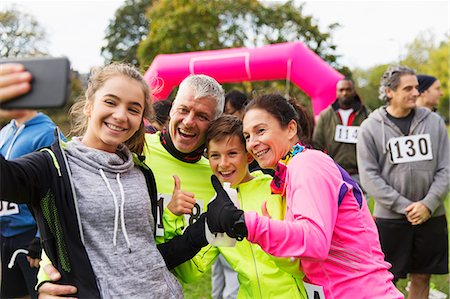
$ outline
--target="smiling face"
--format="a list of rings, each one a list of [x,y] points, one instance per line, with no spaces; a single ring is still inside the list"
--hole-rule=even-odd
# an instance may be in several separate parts
[[[415,108],[418,95],[419,97],[418,86],[418,81],[416,75],[405,74],[400,77],[400,81],[398,86],[396,90],[388,88],[386,91],[387,96],[390,98],[388,108],[388,112],[392,115],[396,117],[403,117],[409,114],[413,108]]]
[[[143,119],[145,96],[142,87],[138,81],[122,75],[118,75],[110,78],[95,92],[92,100],[88,100],[84,108],[84,112],[88,119],[88,124],[86,132],[81,141],[86,145],[93,148],[110,152],[115,152],[119,144],[123,143],[132,137],[139,128]]]
[[[279,121],[274,116],[263,109],[258,108],[254,108],[247,111],[245,114],[243,122],[243,132],[246,142],[247,150],[257,161],[262,168],[266,168],[275,169],[280,159],[285,156],[298,139],[297,134],[297,123],[292,119],[285,128],[282,128]]]
[[[169,131],[173,143],[177,150],[183,153],[189,153],[194,151],[204,144],[205,140],[206,132],[210,123],[214,118],[216,107],[216,101],[210,98],[194,98],[193,91],[189,88],[185,88],[183,92],[179,93],[174,101],[170,112]]]
[[[233,188],[234,187],[241,183],[247,182],[252,179],[252,177],[249,172],[248,165],[253,159],[250,154],[246,152],[245,147],[240,137],[235,135],[231,135],[221,140],[211,140],[208,144],[208,156],[211,169],[221,182],[229,182]]]

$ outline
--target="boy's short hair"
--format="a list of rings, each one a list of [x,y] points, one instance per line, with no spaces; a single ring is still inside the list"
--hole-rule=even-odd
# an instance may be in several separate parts
[[[209,148],[209,144],[212,140],[216,141],[220,141],[227,137],[237,136],[241,141],[245,149],[246,142],[242,132],[243,128],[242,121],[238,117],[231,115],[224,115],[211,122],[211,123],[207,131],[206,138],[206,148]]]

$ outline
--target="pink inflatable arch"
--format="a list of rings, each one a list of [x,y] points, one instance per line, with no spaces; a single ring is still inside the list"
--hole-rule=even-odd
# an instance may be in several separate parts
[[[314,115],[318,115],[320,111],[327,107],[335,98],[335,85],[343,76],[325,62],[316,54],[300,42],[274,44],[258,48],[240,48],[173,54],[163,54],[156,56],[144,77],[154,92],[155,101],[167,98],[174,87],[179,85],[184,78],[191,74],[205,74],[211,76],[221,83],[248,81],[275,80],[287,79],[293,82],[311,98]]]

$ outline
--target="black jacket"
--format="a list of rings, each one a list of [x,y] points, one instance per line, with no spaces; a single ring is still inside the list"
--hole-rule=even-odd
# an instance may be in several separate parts
[[[100,294],[96,282],[95,276],[86,251],[81,239],[80,228],[68,168],[67,160],[55,130],[55,141],[51,147],[27,155],[15,160],[7,161],[0,154],[0,197],[12,202],[29,204],[33,211],[41,236],[43,248],[54,266],[60,271],[62,278],[58,283],[75,285],[78,290],[77,296],[83,298],[99,298]],[[201,248],[207,244],[204,234],[204,222],[198,221],[186,230],[184,234],[157,246],[166,263],[167,267],[171,269],[193,257]],[[153,218],[156,219],[157,195],[155,180],[152,172],[144,163],[137,163],[145,176],[148,190],[151,200]]]

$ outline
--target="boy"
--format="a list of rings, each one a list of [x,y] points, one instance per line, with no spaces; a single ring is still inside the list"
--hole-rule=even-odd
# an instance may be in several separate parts
[[[272,177],[259,171],[249,173],[248,165],[253,159],[245,147],[245,140],[242,134],[242,123],[236,116],[224,115],[211,123],[207,133],[206,141],[207,153],[211,169],[221,182],[229,182],[233,188],[237,189],[240,209],[260,212],[264,204],[272,218],[282,219],[283,203],[281,198],[277,195],[271,195],[270,184]],[[236,243],[235,247],[220,247],[208,246],[201,250],[206,251],[203,260],[207,270],[217,258],[221,254],[238,274],[240,286],[238,298],[307,298],[300,277],[296,278],[280,269],[284,265],[292,267],[299,265],[286,259],[275,258],[263,252],[259,246],[251,244],[244,240]]]

